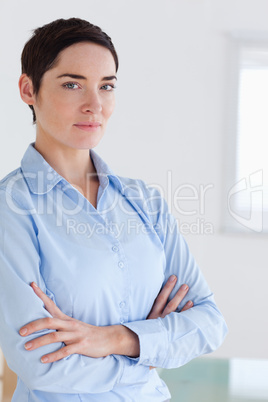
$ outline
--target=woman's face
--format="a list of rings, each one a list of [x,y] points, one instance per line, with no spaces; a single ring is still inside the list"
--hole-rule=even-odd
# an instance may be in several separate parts
[[[105,131],[108,120],[114,110],[115,100],[113,89],[116,81],[116,68],[112,54],[107,48],[91,43],[83,42],[72,45],[61,52],[58,61],[55,66],[46,72],[43,76],[39,93],[34,98],[34,107],[36,115],[37,139],[50,146],[62,148],[89,149],[95,147],[101,139]]]

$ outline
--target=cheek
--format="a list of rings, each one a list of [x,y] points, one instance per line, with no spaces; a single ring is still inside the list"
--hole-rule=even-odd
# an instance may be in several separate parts
[[[58,125],[65,124],[69,121],[68,120],[72,119],[72,115],[74,110],[74,106],[73,102],[69,102],[65,100],[58,100],[55,102],[52,101],[49,106],[49,110],[47,110],[48,114],[53,122]]]
[[[40,97],[40,98],[37,104],[41,111],[49,115],[50,116],[61,116],[65,115],[68,116],[73,109],[75,104],[74,100],[70,97],[66,96],[65,94],[58,91],[51,91]]]
[[[104,114],[106,119],[109,119],[113,112],[115,107],[115,99],[113,99],[111,100],[104,105],[103,114]]]

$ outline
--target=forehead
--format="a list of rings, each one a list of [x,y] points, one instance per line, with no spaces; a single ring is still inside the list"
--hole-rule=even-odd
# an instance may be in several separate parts
[[[60,52],[57,59],[57,63],[53,67],[51,70],[55,70],[60,71],[67,68],[69,72],[80,73],[87,74],[98,73],[102,74],[103,73],[110,75],[115,73],[116,68],[114,59],[111,51],[103,46],[94,43],[86,42],[81,42],[70,46]]]

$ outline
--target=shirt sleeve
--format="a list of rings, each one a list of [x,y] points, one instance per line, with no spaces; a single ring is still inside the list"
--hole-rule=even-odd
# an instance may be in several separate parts
[[[183,301],[178,307],[176,312],[171,313],[164,318],[137,321],[123,324],[138,335],[140,344],[140,355],[136,363],[165,368],[175,368],[185,364],[192,359],[199,356],[213,351],[221,345],[227,333],[227,326],[221,313],[215,304],[214,297],[204,277],[191,253],[185,240],[179,231],[176,220],[168,211],[167,204],[156,189],[149,189],[145,187],[145,200],[142,208],[146,213],[152,223],[153,227],[163,246],[166,259],[164,286],[170,275],[175,274],[178,279],[175,287],[170,296],[170,300],[182,284],[188,284],[189,291]],[[193,301],[195,307],[183,312],[178,312],[189,299]]]
[[[99,359],[78,355],[72,355],[67,358],[51,364],[42,364],[40,360],[43,355],[54,351],[64,346],[58,342],[37,349],[33,351],[26,351],[24,346],[27,341],[36,337],[36,333],[26,337],[21,337],[18,330],[25,324],[34,320],[51,316],[44,307],[42,302],[34,293],[30,286],[31,281],[35,281],[45,293],[51,296],[47,291],[44,281],[40,272],[40,261],[37,231],[32,215],[16,200],[4,191],[0,189],[0,329],[0,345],[10,368],[19,376],[29,389],[49,392],[74,394],[81,393],[97,393],[110,391],[118,383],[132,383],[141,378],[147,379],[149,372],[148,367],[140,366],[139,370],[134,369],[134,362],[123,356],[112,355]],[[44,330],[37,335],[43,335],[52,331]]]

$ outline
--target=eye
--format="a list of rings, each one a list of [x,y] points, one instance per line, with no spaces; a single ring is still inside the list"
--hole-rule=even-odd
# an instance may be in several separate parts
[[[106,91],[111,91],[115,89],[115,86],[112,84],[106,84],[102,86],[101,89],[104,89]]]
[[[73,82],[69,82],[64,84],[63,83],[63,88],[70,90],[74,90],[79,88],[79,85],[77,83]]]

